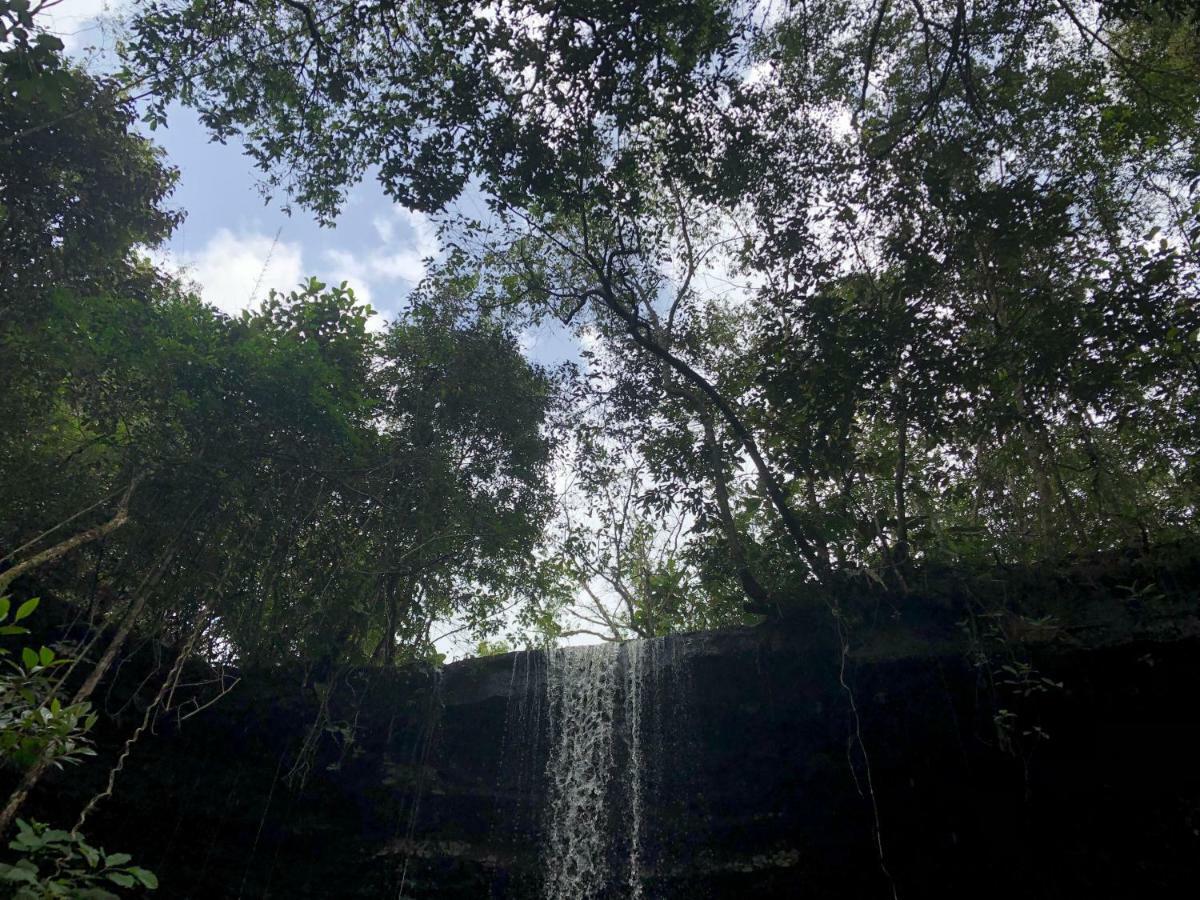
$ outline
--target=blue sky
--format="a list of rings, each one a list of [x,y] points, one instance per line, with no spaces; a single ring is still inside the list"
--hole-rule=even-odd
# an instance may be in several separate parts
[[[151,135],[182,174],[170,204],[187,212],[187,217],[167,246],[163,263],[183,270],[200,288],[206,300],[231,313],[262,299],[271,288],[288,289],[310,274],[331,282],[347,281],[358,295],[386,316],[401,308],[405,297],[424,273],[423,259],[437,254],[435,227],[427,218],[391,204],[374,183],[364,183],[355,189],[335,228],[321,228],[302,210],[284,214],[281,197],[266,203],[258,188],[259,174],[237,144],[212,144],[191,110],[173,108],[167,127]],[[123,3],[106,0],[64,0],[46,13],[46,24],[66,41],[68,51],[93,66],[104,67]]]
[[[297,209],[289,216],[282,209],[286,197],[265,202],[259,188],[260,174],[236,143],[214,144],[191,111],[177,106],[171,110],[167,127],[150,135],[166,151],[169,162],[181,171],[180,182],[169,204],[186,212],[186,219],[169,242],[160,261],[169,268],[180,270],[197,285],[206,301],[232,314],[264,298],[270,289],[288,290],[310,275],[335,284],[345,281],[386,319],[394,315],[425,272],[424,259],[438,255],[435,223],[392,203],[373,181],[355,186],[334,228],[320,228],[306,211]],[[43,24],[64,39],[68,52],[94,69],[109,66],[122,10],[132,5],[128,0],[62,0],[43,14]],[[546,328],[523,335],[523,348],[536,361],[550,363],[576,356],[574,342],[559,329]]]
[[[182,176],[169,205],[187,212],[186,218],[158,257],[161,264],[182,271],[200,290],[206,301],[232,314],[264,298],[271,288],[288,290],[310,275],[334,283],[344,280],[385,318],[395,315],[425,271],[423,259],[439,255],[434,222],[393,204],[373,181],[355,186],[335,228],[322,228],[302,209],[289,216],[282,209],[284,197],[265,203],[258,187],[260,174],[236,144],[213,144],[191,110],[173,108],[167,127],[150,134]],[[42,24],[64,39],[68,53],[95,71],[113,65],[112,51],[120,13],[130,0],[62,0],[42,16]],[[531,360],[546,364],[579,359],[577,342],[565,329],[546,326],[522,335],[522,349]],[[442,623],[440,631],[451,633],[435,643],[453,659],[473,652],[473,641],[452,622]],[[467,199],[469,208],[479,200]]]

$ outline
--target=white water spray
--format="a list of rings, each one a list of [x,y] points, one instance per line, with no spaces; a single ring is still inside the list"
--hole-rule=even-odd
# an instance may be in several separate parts
[[[642,680],[643,661],[647,644],[643,641],[633,641],[625,645],[625,726],[628,731],[629,753],[629,780],[630,822],[628,872],[629,898],[638,898],[642,897],[641,874],[642,789],[643,760],[642,755]]]
[[[662,850],[661,841],[650,835],[643,808],[661,791],[663,778],[678,765],[665,759],[664,731],[670,731],[672,740],[685,705],[686,689],[671,641],[662,638],[548,651],[545,655],[545,708],[548,716],[545,805],[543,809],[542,900],[584,900],[616,896],[641,900],[645,883]],[[670,707],[670,719],[664,719],[664,703]]]
[[[613,723],[617,682],[617,647],[611,644],[549,651],[546,668],[546,684],[550,724],[550,752],[547,769],[548,786],[544,884],[544,900],[582,900],[599,895],[607,884],[608,788],[612,772],[613,750]]]

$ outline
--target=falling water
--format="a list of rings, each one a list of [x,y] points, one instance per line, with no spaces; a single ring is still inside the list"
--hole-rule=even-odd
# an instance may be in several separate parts
[[[397,898],[404,898],[410,863],[412,859],[411,849],[414,845],[420,805],[425,788],[426,774],[431,753],[440,723],[442,710],[442,670],[435,668],[432,672],[432,682],[426,706],[412,747],[410,768],[414,775],[413,789],[406,808],[403,802],[397,820],[395,837],[400,838],[402,823],[404,827],[403,837],[405,850],[399,881]]]
[[[625,645],[625,725],[628,735],[629,756],[628,763],[629,772],[630,824],[628,866],[629,898],[638,898],[642,897],[641,873],[642,807],[642,780],[644,765],[642,754],[642,672],[647,641],[634,641]]]
[[[514,655],[495,792],[502,804],[491,836],[498,844],[516,844],[537,834],[540,850],[536,877],[543,900],[597,900],[614,897],[642,899],[662,865],[673,865],[677,839],[684,833],[689,797],[678,787],[687,770],[686,727],[689,686],[676,641],[662,638]],[[664,816],[648,821],[644,810],[653,808],[668,814]]]
[[[614,718],[618,676],[618,648],[612,644],[550,651],[546,667],[546,685],[550,724],[550,752],[547,769],[548,785],[544,885],[544,900],[582,900],[600,895],[608,881],[608,788],[612,773]]]
[[[502,734],[495,792],[497,797],[511,797],[511,802],[493,822],[491,837],[497,843],[513,842],[519,843],[529,837],[528,827],[540,814],[541,787],[545,766],[541,752],[542,748],[544,693],[542,654],[535,652],[514,653],[508,693],[509,697]]]

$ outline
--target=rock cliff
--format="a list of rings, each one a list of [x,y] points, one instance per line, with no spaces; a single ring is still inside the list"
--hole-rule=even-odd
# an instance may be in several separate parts
[[[860,609],[838,628],[826,609],[789,623],[673,637],[608,649],[511,654],[408,672],[353,671],[316,685],[289,671],[249,672],[222,701],[190,718],[163,717],[134,750],[111,801],[88,827],[110,849],[130,850],[161,876],[163,897],[565,897],[599,884],[598,896],[668,898],[1182,897],[1193,894],[1200,867],[1200,638],[1194,593],[1184,588],[1159,601],[1114,596],[1056,610],[964,615],[960,609],[917,618],[903,608]],[[103,761],[43,792],[34,813],[65,822],[105,771]],[[106,698],[110,709],[140,720],[135,678],[126,673]],[[110,763],[118,749],[115,731],[102,754]]]

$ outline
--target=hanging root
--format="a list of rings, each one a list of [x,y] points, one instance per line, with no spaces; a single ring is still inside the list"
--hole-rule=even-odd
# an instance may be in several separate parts
[[[202,614],[196,623],[186,643],[179,653],[170,671],[161,684],[153,700],[146,709],[141,723],[126,742],[121,754],[109,773],[105,788],[85,805],[72,829],[72,833],[77,834],[81,831],[87,819],[100,803],[112,796],[116,781],[139,738],[151,724],[154,716],[169,692],[177,682],[184,665],[190,657],[196,642],[207,623],[207,615]]]
[[[849,652],[849,641],[846,635],[840,608],[835,604],[831,605],[839,646],[840,659],[838,676],[840,685],[847,697],[851,714],[852,731],[847,743],[847,760],[857,791],[863,796],[862,786],[859,781],[852,753],[856,745],[862,760],[867,797],[872,808],[874,837],[880,869],[887,880],[893,900],[900,900],[895,881],[886,864],[880,812],[874,787],[869,755],[863,738],[861,722],[854,692],[846,678],[846,664]]]

